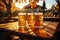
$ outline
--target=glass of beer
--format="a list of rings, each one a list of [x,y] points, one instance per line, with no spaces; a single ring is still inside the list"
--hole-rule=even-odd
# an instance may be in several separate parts
[[[29,26],[33,31],[34,29],[34,13],[27,13],[27,21]]]
[[[23,32],[24,34],[26,22],[26,13],[18,13],[18,23],[19,27],[18,31]]]
[[[35,13],[35,27],[38,28],[43,24],[43,13]]]

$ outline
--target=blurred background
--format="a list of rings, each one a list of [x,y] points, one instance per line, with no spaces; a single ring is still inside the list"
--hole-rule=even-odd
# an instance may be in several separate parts
[[[0,0],[0,22],[4,21],[4,20],[8,21],[12,19],[17,19],[17,17],[18,13],[27,9],[28,11],[29,9],[28,8],[24,9],[25,7],[29,6],[30,2],[29,4],[30,0]],[[60,17],[60,7],[59,3],[60,5],[60,0],[36,0],[35,3],[36,1],[38,6],[39,5],[40,10],[39,8],[40,11],[38,12],[43,12],[45,18],[46,17]],[[53,2],[52,3],[52,1],[53,1]],[[22,4],[23,4],[23,5],[22,6]],[[26,11],[25,10],[25,12],[26,12]]]

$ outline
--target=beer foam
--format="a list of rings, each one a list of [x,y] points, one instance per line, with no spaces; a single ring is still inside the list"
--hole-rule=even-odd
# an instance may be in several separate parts
[[[26,13],[18,13],[18,15],[26,15]]]
[[[26,26],[19,26],[20,28],[24,28]]]
[[[33,15],[35,13],[26,13],[29,15]]]
[[[43,15],[43,13],[35,13],[35,15]]]

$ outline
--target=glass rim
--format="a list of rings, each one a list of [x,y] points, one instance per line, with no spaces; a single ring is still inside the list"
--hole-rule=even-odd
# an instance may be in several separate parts
[[[18,13],[18,15],[26,15],[26,13]]]

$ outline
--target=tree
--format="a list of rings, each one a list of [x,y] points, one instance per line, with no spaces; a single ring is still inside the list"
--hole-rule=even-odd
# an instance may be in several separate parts
[[[43,0],[43,9],[46,9],[46,5],[45,0]]]
[[[12,0],[2,0],[2,1],[5,5],[7,9],[7,14],[8,22],[11,18],[11,6]]]
[[[56,0],[57,4],[58,2],[59,10],[58,8],[59,15],[60,17],[60,0]]]
[[[3,11],[7,10],[6,9],[6,7],[2,1],[0,0],[0,12]]]
[[[45,0],[43,0],[43,13],[45,13],[46,5]]]
[[[58,2],[59,8],[59,13],[60,11],[60,0],[56,0],[57,4]]]

